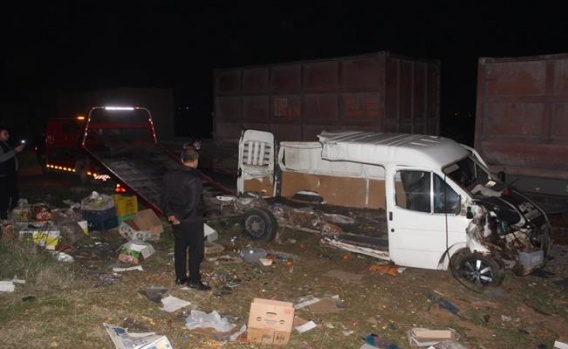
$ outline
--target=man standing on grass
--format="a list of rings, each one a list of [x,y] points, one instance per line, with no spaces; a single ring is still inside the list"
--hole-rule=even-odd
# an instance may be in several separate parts
[[[200,265],[204,257],[204,239],[203,218],[205,211],[205,207],[202,195],[202,179],[197,169],[199,155],[194,147],[186,147],[182,152],[181,157],[182,167],[168,172],[164,177],[161,199],[161,206],[164,214],[172,225],[175,241],[174,252],[176,280],[176,284],[186,284],[191,288],[199,290],[208,290],[212,288],[201,281]],[[189,251],[189,278],[187,271],[188,249]]]
[[[10,135],[8,130],[4,127],[0,127],[0,220],[5,220],[7,217],[8,211],[15,207],[19,198],[17,186],[17,176],[18,164],[16,154],[20,152],[24,149],[24,143],[12,148],[8,142]]]

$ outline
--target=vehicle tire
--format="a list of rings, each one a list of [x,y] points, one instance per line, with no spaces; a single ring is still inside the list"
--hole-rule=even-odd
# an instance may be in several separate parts
[[[273,240],[276,234],[277,228],[277,223],[273,214],[268,210],[264,208],[251,208],[244,213],[242,219],[242,225],[243,231],[247,233],[253,239],[269,241]]]
[[[504,268],[496,261],[492,258],[479,253],[472,253],[468,250],[461,250],[452,256],[450,263],[450,267],[453,275],[461,280],[465,281],[479,287],[480,286],[498,286],[503,282],[505,274]]]

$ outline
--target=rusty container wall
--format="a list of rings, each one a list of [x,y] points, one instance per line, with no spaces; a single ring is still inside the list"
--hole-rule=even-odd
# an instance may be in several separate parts
[[[317,140],[316,136],[323,130],[338,130],[343,129],[394,132],[422,133],[437,135],[439,131],[440,63],[435,60],[421,60],[399,56],[385,52],[364,55],[229,69],[217,69],[214,73],[214,134],[217,141],[237,141],[242,129],[259,129],[273,132],[277,140],[295,141],[300,140]]]
[[[488,163],[493,171],[504,171],[508,174],[564,180],[568,179],[568,54],[507,58],[479,58],[475,147]]]

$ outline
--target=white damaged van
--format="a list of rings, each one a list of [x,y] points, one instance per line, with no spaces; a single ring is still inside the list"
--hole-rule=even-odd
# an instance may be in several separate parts
[[[299,228],[303,221],[305,230],[321,232],[324,244],[390,261],[401,266],[446,270],[450,269],[463,279],[478,285],[499,285],[509,267],[521,276],[543,266],[550,246],[550,224],[544,211],[524,196],[508,187],[492,175],[474,150],[447,138],[433,136],[352,131],[322,132],[317,142],[281,142],[276,144],[270,131],[245,130],[239,142],[239,171],[237,187],[239,193],[259,192],[268,204],[249,208],[243,214],[243,229],[254,238],[273,240],[278,225]],[[348,226],[365,216],[373,223],[371,231],[361,232]],[[335,214],[334,207],[349,207],[348,212],[364,212],[351,217]],[[297,216],[306,212],[319,220],[301,219]]]

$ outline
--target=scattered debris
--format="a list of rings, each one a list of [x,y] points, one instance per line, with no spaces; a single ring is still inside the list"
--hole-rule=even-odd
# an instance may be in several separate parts
[[[428,347],[436,344],[443,341],[448,340],[455,340],[459,339],[459,335],[456,331],[452,329],[442,330],[433,330],[425,328],[413,328],[407,332],[409,343],[411,347],[422,346]]]
[[[162,310],[169,312],[174,312],[182,308],[190,305],[191,303],[188,301],[183,300],[179,298],[170,295],[166,297],[161,299],[163,306]]]
[[[143,290],[140,290],[139,293],[147,297],[151,301],[156,303],[160,303],[161,301],[169,291],[168,289],[164,287],[150,286]]]
[[[324,274],[325,275],[331,277],[333,277],[345,282],[361,282],[364,275],[362,274],[357,274],[353,273],[334,269],[336,270],[331,270]]]
[[[10,280],[11,281],[0,281],[0,292],[7,292],[11,293],[15,291],[15,286],[14,282]]]
[[[301,297],[298,301],[298,303],[293,307],[297,310],[316,303],[320,301],[320,299],[312,295],[306,295],[308,296]]]
[[[135,266],[123,268],[119,267],[113,267],[113,272],[120,272],[133,271],[137,270],[138,271],[143,271],[143,269],[141,265],[137,265]]]
[[[389,349],[393,349],[398,348],[398,346],[380,338],[375,334],[374,333],[362,338],[365,343],[368,346],[364,346],[361,348],[370,348]]]
[[[306,320],[298,316],[294,316],[293,324],[293,328],[300,333],[303,333],[311,330],[317,327],[317,323],[316,325],[315,322]]]
[[[345,309],[345,307],[338,295],[333,296],[321,298],[320,301],[310,305],[309,308],[312,313],[334,313],[339,312]]]
[[[154,349],[158,348],[163,349],[173,349],[173,347],[166,336],[157,335],[153,332],[145,333],[128,333],[127,329],[122,327],[111,325],[103,322],[103,325],[107,331],[117,349]]]
[[[218,332],[224,333],[232,331],[236,325],[230,323],[226,317],[221,317],[217,311],[213,311],[210,313],[206,313],[202,311],[196,310],[191,310],[190,316],[186,320],[185,324],[188,329],[193,330],[199,328],[211,328]]]
[[[439,308],[444,309],[455,315],[459,317],[460,319],[465,320],[466,318],[459,314],[459,309],[445,298],[436,296],[430,292],[428,294],[428,300],[433,303],[432,304],[432,305],[436,304]]]
[[[245,262],[250,263],[255,263],[259,262],[260,259],[267,256],[267,252],[265,249],[259,248],[248,248],[241,250],[241,251],[239,255]]]

